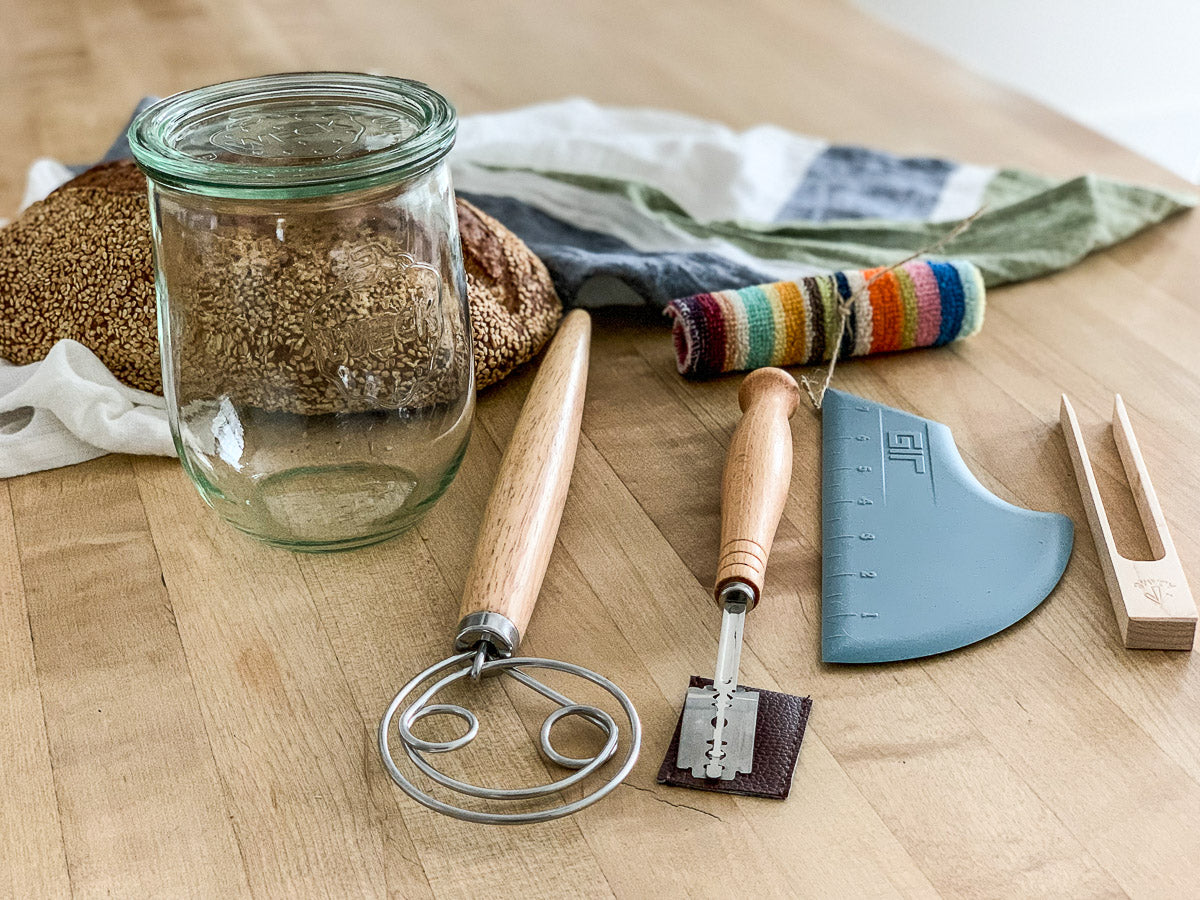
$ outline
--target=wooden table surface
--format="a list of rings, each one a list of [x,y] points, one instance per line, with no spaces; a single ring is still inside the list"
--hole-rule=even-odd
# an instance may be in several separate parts
[[[707,594],[717,545],[719,471],[735,420],[738,377],[687,385],[674,372],[670,340],[661,322],[597,318],[588,398],[572,491],[526,650],[594,667],[629,689],[645,724],[644,752],[628,783],[580,816],[516,830],[467,825],[421,809],[390,785],[377,759],[373,729],[389,697],[410,674],[445,655],[469,554],[501,451],[530,381],[528,372],[482,395],[471,449],[456,483],[417,531],[374,549],[332,556],[298,556],[258,545],[215,520],[172,460],[113,456],[0,484],[0,893],[9,896],[794,896],[1194,896],[1200,876],[1200,668],[1193,654],[1122,650],[1056,417],[1060,391],[1075,398],[1124,549],[1148,552],[1106,427],[1114,390],[1123,393],[1191,582],[1200,588],[1200,308],[1194,287],[1200,218],[1185,215],[1060,275],[992,292],[983,334],[960,345],[848,364],[838,370],[840,386],[948,423],[970,468],[1001,498],[1071,515],[1079,537],[1065,577],[1044,606],[997,638],[941,658],[864,669],[819,663],[819,423],[804,411],[794,419],[795,475],[769,572],[769,598],[749,621],[743,665],[746,683],[813,696],[815,707],[789,801],[752,800],[659,787],[654,779],[691,674],[709,671],[720,620]],[[685,110],[742,127],[765,121],[831,139],[1067,175],[1088,171],[1179,187],[1164,171],[1053,113],[991,85],[832,0],[471,4],[300,0],[0,0],[0,210],[12,211],[32,158],[95,159],[139,97],[277,69],[344,68],[412,75],[441,88],[466,114],[570,95]],[[493,737],[462,765],[495,778],[544,775],[524,732],[541,720],[519,695],[491,684]]]

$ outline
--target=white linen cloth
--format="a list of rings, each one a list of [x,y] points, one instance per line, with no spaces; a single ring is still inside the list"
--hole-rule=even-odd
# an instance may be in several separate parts
[[[158,455],[175,455],[163,398],[122,385],[90,350],[74,340],[59,341],[44,360],[22,367],[0,362],[0,477],[8,477],[78,463],[112,452]]]

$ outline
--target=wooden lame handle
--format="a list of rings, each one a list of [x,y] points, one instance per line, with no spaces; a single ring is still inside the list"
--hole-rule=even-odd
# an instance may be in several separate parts
[[[722,482],[722,518],[720,552],[715,591],[719,603],[721,590],[731,581],[740,581],[752,588],[756,605],[761,596],[767,560],[788,493],[792,467],[792,441],[789,421],[800,401],[799,387],[789,374],[778,368],[762,368],[745,377],[739,392],[739,403],[743,414],[730,442]]]
[[[535,605],[548,564],[567,495],[579,437],[587,377],[591,326],[588,314],[580,309],[566,315],[540,366],[501,461],[497,478],[487,504],[463,594],[460,617],[490,611],[507,617],[523,636]]]

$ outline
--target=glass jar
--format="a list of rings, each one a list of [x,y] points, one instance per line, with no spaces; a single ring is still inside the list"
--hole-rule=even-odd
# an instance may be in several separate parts
[[[164,389],[172,433],[184,469],[208,504],[234,526],[269,543],[301,550],[343,549],[386,540],[416,523],[452,481],[467,446],[474,408],[474,379],[467,297],[453,192],[445,158],[457,133],[455,111],[442,96],[417,81],[346,73],[300,73],[227,82],[172,96],[147,109],[130,125],[130,146],[149,183]]]

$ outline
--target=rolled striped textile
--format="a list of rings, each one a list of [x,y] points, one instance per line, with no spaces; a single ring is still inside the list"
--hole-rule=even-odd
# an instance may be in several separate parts
[[[837,336],[839,303],[854,298],[841,346],[841,358],[942,345],[977,333],[983,324],[986,291],[981,273],[973,263],[959,260],[940,262],[914,260],[889,271],[883,268],[843,272],[691,296],[670,301],[665,312],[674,319],[673,334],[679,373],[696,378],[769,366],[814,365],[830,361]]]

